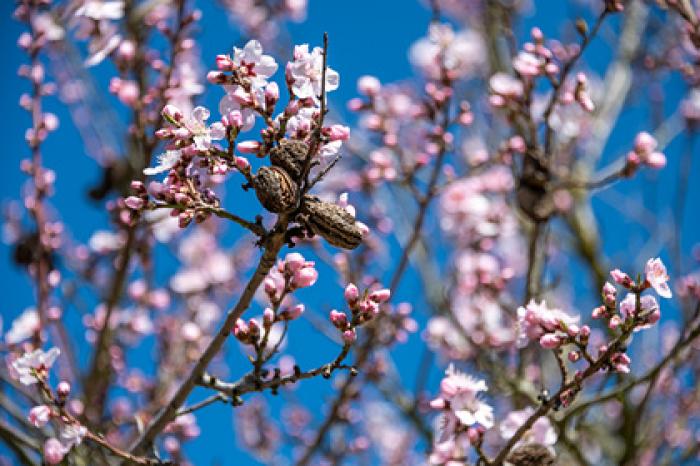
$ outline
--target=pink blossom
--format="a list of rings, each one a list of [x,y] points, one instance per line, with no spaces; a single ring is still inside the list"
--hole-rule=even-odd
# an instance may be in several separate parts
[[[356,302],[359,298],[359,290],[356,285],[355,285],[351,283],[346,286],[344,293],[345,300],[350,304],[352,304]]]
[[[28,421],[36,427],[42,427],[47,424],[51,416],[51,408],[46,405],[39,405],[33,407],[30,411],[28,417]]]
[[[20,382],[25,385],[32,385],[47,377],[48,371],[60,354],[60,350],[55,347],[46,352],[40,349],[27,353],[12,362],[12,367]]]
[[[62,398],[66,398],[70,393],[71,391],[71,384],[66,381],[61,381],[57,386],[56,391],[58,396]]]
[[[309,53],[309,44],[303,44],[295,47],[294,54],[294,60],[288,64],[288,70],[291,78],[292,90],[297,97],[301,99],[308,98],[318,99],[321,94],[321,85],[323,69],[323,49],[316,47]],[[328,66],[326,73],[325,91],[330,92],[336,90],[339,86],[339,74]]]
[[[267,84],[267,79],[271,77],[277,70],[278,66],[273,57],[268,55],[263,54],[263,48],[259,41],[250,39],[242,49],[234,47],[232,61],[238,68],[251,82],[254,88],[260,88]]]
[[[312,286],[316,281],[318,277],[318,272],[312,267],[305,267],[298,270],[294,273],[292,281],[292,285],[298,288],[302,288]]]
[[[668,283],[669,277],[665,266],[659,257],[648,260],[645,267],[645,271],[646,279],[654,289],[661,297],[668,298],[672,298],[672,293]]]
[[[46,440],[44,444],[44,459],[47,464],[54,465],[61,463],[65,455],[68,451],[58,439],[52,437]]]
[[[369,96],[374,96],[378,94],[381,88],[381,82],[375,77],[366,75],[359,78],[357,84],[357,88],[359,93]]]
[[[479,393],[488,389],[485,381],[473,378],[455,369],[453,365],[450,365],[440,385],[441,391],[438,399],[444,400],[449,406],[450,411],[461,424],[465,426],[470,426],[478,424],[488,429],[494,425],[493,411],[492,407],[479,399]]]

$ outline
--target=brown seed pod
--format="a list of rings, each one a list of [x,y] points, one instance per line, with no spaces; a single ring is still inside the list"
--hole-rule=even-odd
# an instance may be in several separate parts
[[[299,181],[301,176],[309,149],[308,145],[304,142],[299,140],[281,139],[279,145],[270,150],[270,161],[272,165],[284,169],[295,181]]]
[[[555,466],[555,458],[546,446],[536,443],[530,443],[519,447],[512,451],[506,460],[506,464],[514,466]]]
[[[306,217],[305,222],[312,232],[319,235],[332,245],[346,249],[355,249],[362,241],[362,233],[360,229],[356,224],[355,218],[343,208],[335,204],[322,201],[316,197],[308,195],[304,197],[303,212]]]
[[[289,212],[295,209],[297,205],[298,187],[287,172],[277,167],[271,167],[263,166],[258,171],[253,181],[253,185],[258,199],[267,210],[274,213],[280,213]]]

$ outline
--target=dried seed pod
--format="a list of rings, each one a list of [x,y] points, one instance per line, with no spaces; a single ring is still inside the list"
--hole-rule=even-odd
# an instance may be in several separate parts
[[[308,145],[304,142],[299,140],[281,139],[279,145],[270,150],[270,161],[272,165],[284,169],[295,181],[299,181],[301,176],[309,149]]]
[[[271,167],[263,166],[258,171],[253,181],[253,183],[257,197],[263,206],[269,211],[275,213],[280,213],[289,212],[295,209],[297,205],[298,187],[287,172],[277,167]]]
[[[335,204],[322,201],[315,197],[307,195],[304,199],[303,212],[306,216],[305,222],[312,232],[319,235],[332,245],[346,249],[355,249],[362,241],[362,233],[360,229],[356,224],[355,218],[343,208]]]
[[[512,451],[506,460],[506,464],[514,466],[553,466],[555,463],[555,458],[546,446],[536,443],[530,443],[519,447]]]

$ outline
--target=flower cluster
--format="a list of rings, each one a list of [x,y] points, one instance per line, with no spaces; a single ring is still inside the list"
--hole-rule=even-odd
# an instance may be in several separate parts
[[[447,464],[454,459],[464,457],[467,453],[470,445],[479,442],[486,429],[490,429],[494,424],[493,408],[487,403],[481,399],[480,393],[487,390],[487,385],[485,381],[476,379],[459,371],[450,364],[440,384],[440,396],[431,401],[430,406],[442,413],[439,419],[439,435],[434,445],[430,458],[431,464]]]
[[[373,291],[366,290],[361,294],[358,288],[355,284],[350,283],[345,287],[344,296],[347,304],[351,312],[351,318],[344,312],[336,310],[331,310],[329,317],[331,322],[342,334],[343,341],[347,344],[351,344],[356,340],[357,336],[355,328],[373,319],[380,311],[380,306],[389,300],[391,294],[389,289],[377,289]]]
[[[627,154],[626,161],[625,172],[627,176],[631,176],[639,166],[643,164],[656,169],[662,169],[666,164],[666,157],[663,153],[656,151],[658,144],[657,140],[650,134],[646,132],[640,132],[635,138],[633,150]]]

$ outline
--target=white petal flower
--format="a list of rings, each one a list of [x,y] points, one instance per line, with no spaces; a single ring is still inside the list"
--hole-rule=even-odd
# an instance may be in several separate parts
[[[38,382],[40,377],[45,377],[53,364],[60,353],[59,349],[55,347],[46,352],[40,349],[37,349],[30,353],[26,353],[21,357],[12,362],[12,368],[15,372],[21,383],[25,385],[31,385]]]
[[[71,448],[76,445],[80,445],[83,439],[87,433],[87,428],[79,424],[65,424],[61,432],[61,439],[64,446],[67,450]]]
[[[242,49],[234,47],[233,61],[243,73],[246,76],[251,80],[254,88],[262,88],[267,82],[267,78],[269,78],[277,71],[278,66],[273,57],[263,54],[263,48],[259,41],[255,40],[250,40]]]
[[[647,261],[645,268],[646,279],[660,296],[666,298],[672,298],[672,293],[668,283],[669,277],[665,266],[659,257]]]
[[[180,150],[169,150],[165,153],[158,156],[158,165],[155,167],[144,168],[143,172],[144,174],[149,176],[169,171],[171,169],[180,161],[182,154]]]
[[[323,75],[323,50],[319,47],[315,47],[310,53],[308,49],[308,43],[295,47],[294,60],[290,63],[289,68],[291,75],[294,80],[292,86],[292,90],[298,98],[313,98],[316,102],[321,94]],[[326,70],[325,91],[330,92],[336,90],[339,86],[339,74],[334,70],[329,67]]]

